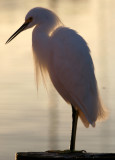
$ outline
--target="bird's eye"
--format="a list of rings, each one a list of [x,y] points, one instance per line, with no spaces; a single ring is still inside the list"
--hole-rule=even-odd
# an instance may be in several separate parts
[[[29,21],[32,21],[34,19],[31,17],[30,16]]]
[[[30,17],[26,20],[27,24],[28,22],[32,22],[33,18],[31,17]]]

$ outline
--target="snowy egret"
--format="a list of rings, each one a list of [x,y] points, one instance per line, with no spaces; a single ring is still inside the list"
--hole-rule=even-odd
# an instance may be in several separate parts
[[[5,42],[8,43],[18,35],[22,31],[30,28],[35,26],[32,35],[32,42],[33,52],[35,60],[36,69],[37,75],[39,67],[42,73],[45,70],[47,70],[51,80],[56,89],[63,98],[67,102],[72,105],[72,129],[70,146],[70,150],[73,151],[75,150],[75,146],[76,132],[78,117],[79,116],[85,126],[85,127],[89,127],[89,123],[94,127],[97,120],[105,119],[107,114],[106,110],[102,104],[99,96],[97,82],[95,76],[93,62],[91,57],[89,48],[85,40],[75,31],[71,29],[64,26],[56,14],[49,10],[44,8],[37,7],[30,10],[26,15],[24,24]]]

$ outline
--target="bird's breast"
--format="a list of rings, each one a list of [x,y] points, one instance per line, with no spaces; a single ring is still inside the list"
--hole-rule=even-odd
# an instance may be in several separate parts
[[[35,28],[32,35],[32,45],[34,53],[37,59],[37,62],[38,60],[41,64],[42,65],[47,65],[49,61],[49,57],[50,47],[49,38],[47,34],[43,32],[41,32],[37,29]]]

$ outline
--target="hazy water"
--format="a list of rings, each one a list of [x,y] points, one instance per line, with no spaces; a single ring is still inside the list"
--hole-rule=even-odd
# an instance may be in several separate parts
[[[114,65],[115,57],[114,49],[115,39],[115,12],[114,8],[115,4],[115,0],[36,0],[31,1],[25,0],[21,1],[9,0],[0,0],[0,159],[5,160],[14,159],[15,152],[26,151],[43,151],[51,149],[68,149],[69,145],[71,130],[71,107],[67,105],[55,91],[48,81],[48,91],[43,87],[42,83],[40,84],[38,94],[36,89],[34,71],[33,59],[31,49],[31,34],[32,30],[29,30],[20,34],[17,38],[7,45],[4,45],[5,42],[13,32],[17,30],[23,22],[25,15],[28,11],[30,9],[36,6],[46,7],[55,11],[61,19],[65,25],[78,31],[86,40],[91,48],[93,60],[94,60],[96,74],[99,86],[101,96],[105,105],[110,109],[110,117],[105,123],[98,123],[95,129],[91,127],[87,130],[79,120],[76,144],[77,150],[84,149],[90,152],[114,152],[115,144],[115,131],[114,127],[115,119],[115,111],[114,107],[115,103],[114,99],[115,87],[115,70],[114,72],[115,64]]]

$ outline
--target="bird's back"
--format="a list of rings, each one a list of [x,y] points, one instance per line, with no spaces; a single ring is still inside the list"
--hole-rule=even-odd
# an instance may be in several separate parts
[[[105,112],[101,104],[98,92],[97,84],[94,72],[94,69],[92,59],[90,55],[90,51],[87,45],[87,44],[83,38],[73,30],[63,27],[61,27],[54,31],[54,32],[51,37],[51,45],[50,66],[49,73],[52,81],[54,85],[57,90],[65,100],[73,105],[79,111],[79,115],[85,126],[88,127],[90,123],[94,126],[96,120],[102,118],[103,120],[105,116]]]

